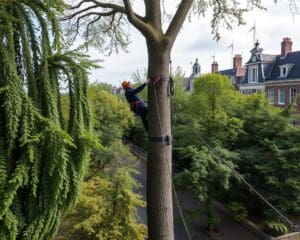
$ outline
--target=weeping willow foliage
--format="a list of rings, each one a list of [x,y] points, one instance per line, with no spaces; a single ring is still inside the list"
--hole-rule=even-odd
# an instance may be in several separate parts
[[[63,0],[0,0],[0,168],[0,239],[28,239],[32,240],[51,239],[54,235],[60,222],[60,218],[69,207],[73,205],[76,200],[89,157],[89,151],[92,140],[90,130],[90,115],[87,98],[87,70],[94,65],[84,56],[75,51],[63,52],[63,42],[61,36],[61,30],[56,16],[62,12],[65,6]],[[60,91],[61,83],[66,86],[70,99],[70,119],[66,127],[63,124],[60,99],[61,95]]]

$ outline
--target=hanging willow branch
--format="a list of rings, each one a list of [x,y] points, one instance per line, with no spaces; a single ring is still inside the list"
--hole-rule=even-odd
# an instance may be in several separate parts
[[[93,140],[90,133],[90,115],[87,98],[87,87],[88,83],[87,70],[95,65],[84,56],[75,51],[63,53],[63,48],[60,25],[55,17],[63,11],[65,6],[62,0],[29,0],[7,1],[0,0],[0,130],[0,239],[21,239],[36,240],[52,238],[57,229],[62,215],[76,201],[89,157],[89,149]],[[69,85],[70,107],[70,120],[67,127],[63,125],[60,87],[63,80],[65,85]]]

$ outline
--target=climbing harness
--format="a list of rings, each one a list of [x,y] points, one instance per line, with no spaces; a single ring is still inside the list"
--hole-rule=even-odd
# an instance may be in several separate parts
[[[141,101],[133,101],[135,102],[130,102],[130,107],[131,111],[135,112],[139,104],[141,104]]]
[[[150,77],[150,83],[154,85],[153,86],[157,89],[161,86],[161,82],[164,81],[169,81],[169,77],[165,77],[157,75],[153,75],[155,76]]]

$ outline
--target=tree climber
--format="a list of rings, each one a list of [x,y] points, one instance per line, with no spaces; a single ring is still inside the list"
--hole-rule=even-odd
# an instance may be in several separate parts
[[[127,100],[130,105],[130,109],[137,115],[141,117],[142,122],[146,130],[148,131],[148,119],[147,121],[148,108],[147,106],[138,95],[138,93],[142,91],[149,82],[149,80],[146,81],[146,82],[142,84],[138,87],[137,88],[133,88],[129,81],[123,81],[122,83],[122,87],[125,91],[125,96]]]

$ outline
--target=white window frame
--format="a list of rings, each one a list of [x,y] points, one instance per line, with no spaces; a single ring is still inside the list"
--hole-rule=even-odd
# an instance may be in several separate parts
[[[253,66],[248,66],[248,83],[258,83],[258,65],[251,65]]]
[[[268,96],[268,100],[270,104],[274,104],[275,102],[275,89],[273,88],[268,88],[267,92]],[[270,92],[272,91],[272,97],[270,93]]]
[[[285,103],[285,89],[283,88],[278,88],[278,102],[277,100],[278,104],[279,105],[284,105]],[[283,96],[283,100],[282,98]]]
[[[290,104],[292,102],[292,98],[297,96],[297,89],[296,87],[292,87],[292,89],[291,87],[289,92],[290,92],[289,100],[290,98]],[[292,96],[292,90],[296,90],[295,92],[295,96]]]
[[[287,66],[280,66],[280,77],[286,77],[287,75]]]
[[[280,76],[278,77],[287,77],[288,74],[293,66],[292,64],[285,64],[280,66],[279,65],[280,71]]]

